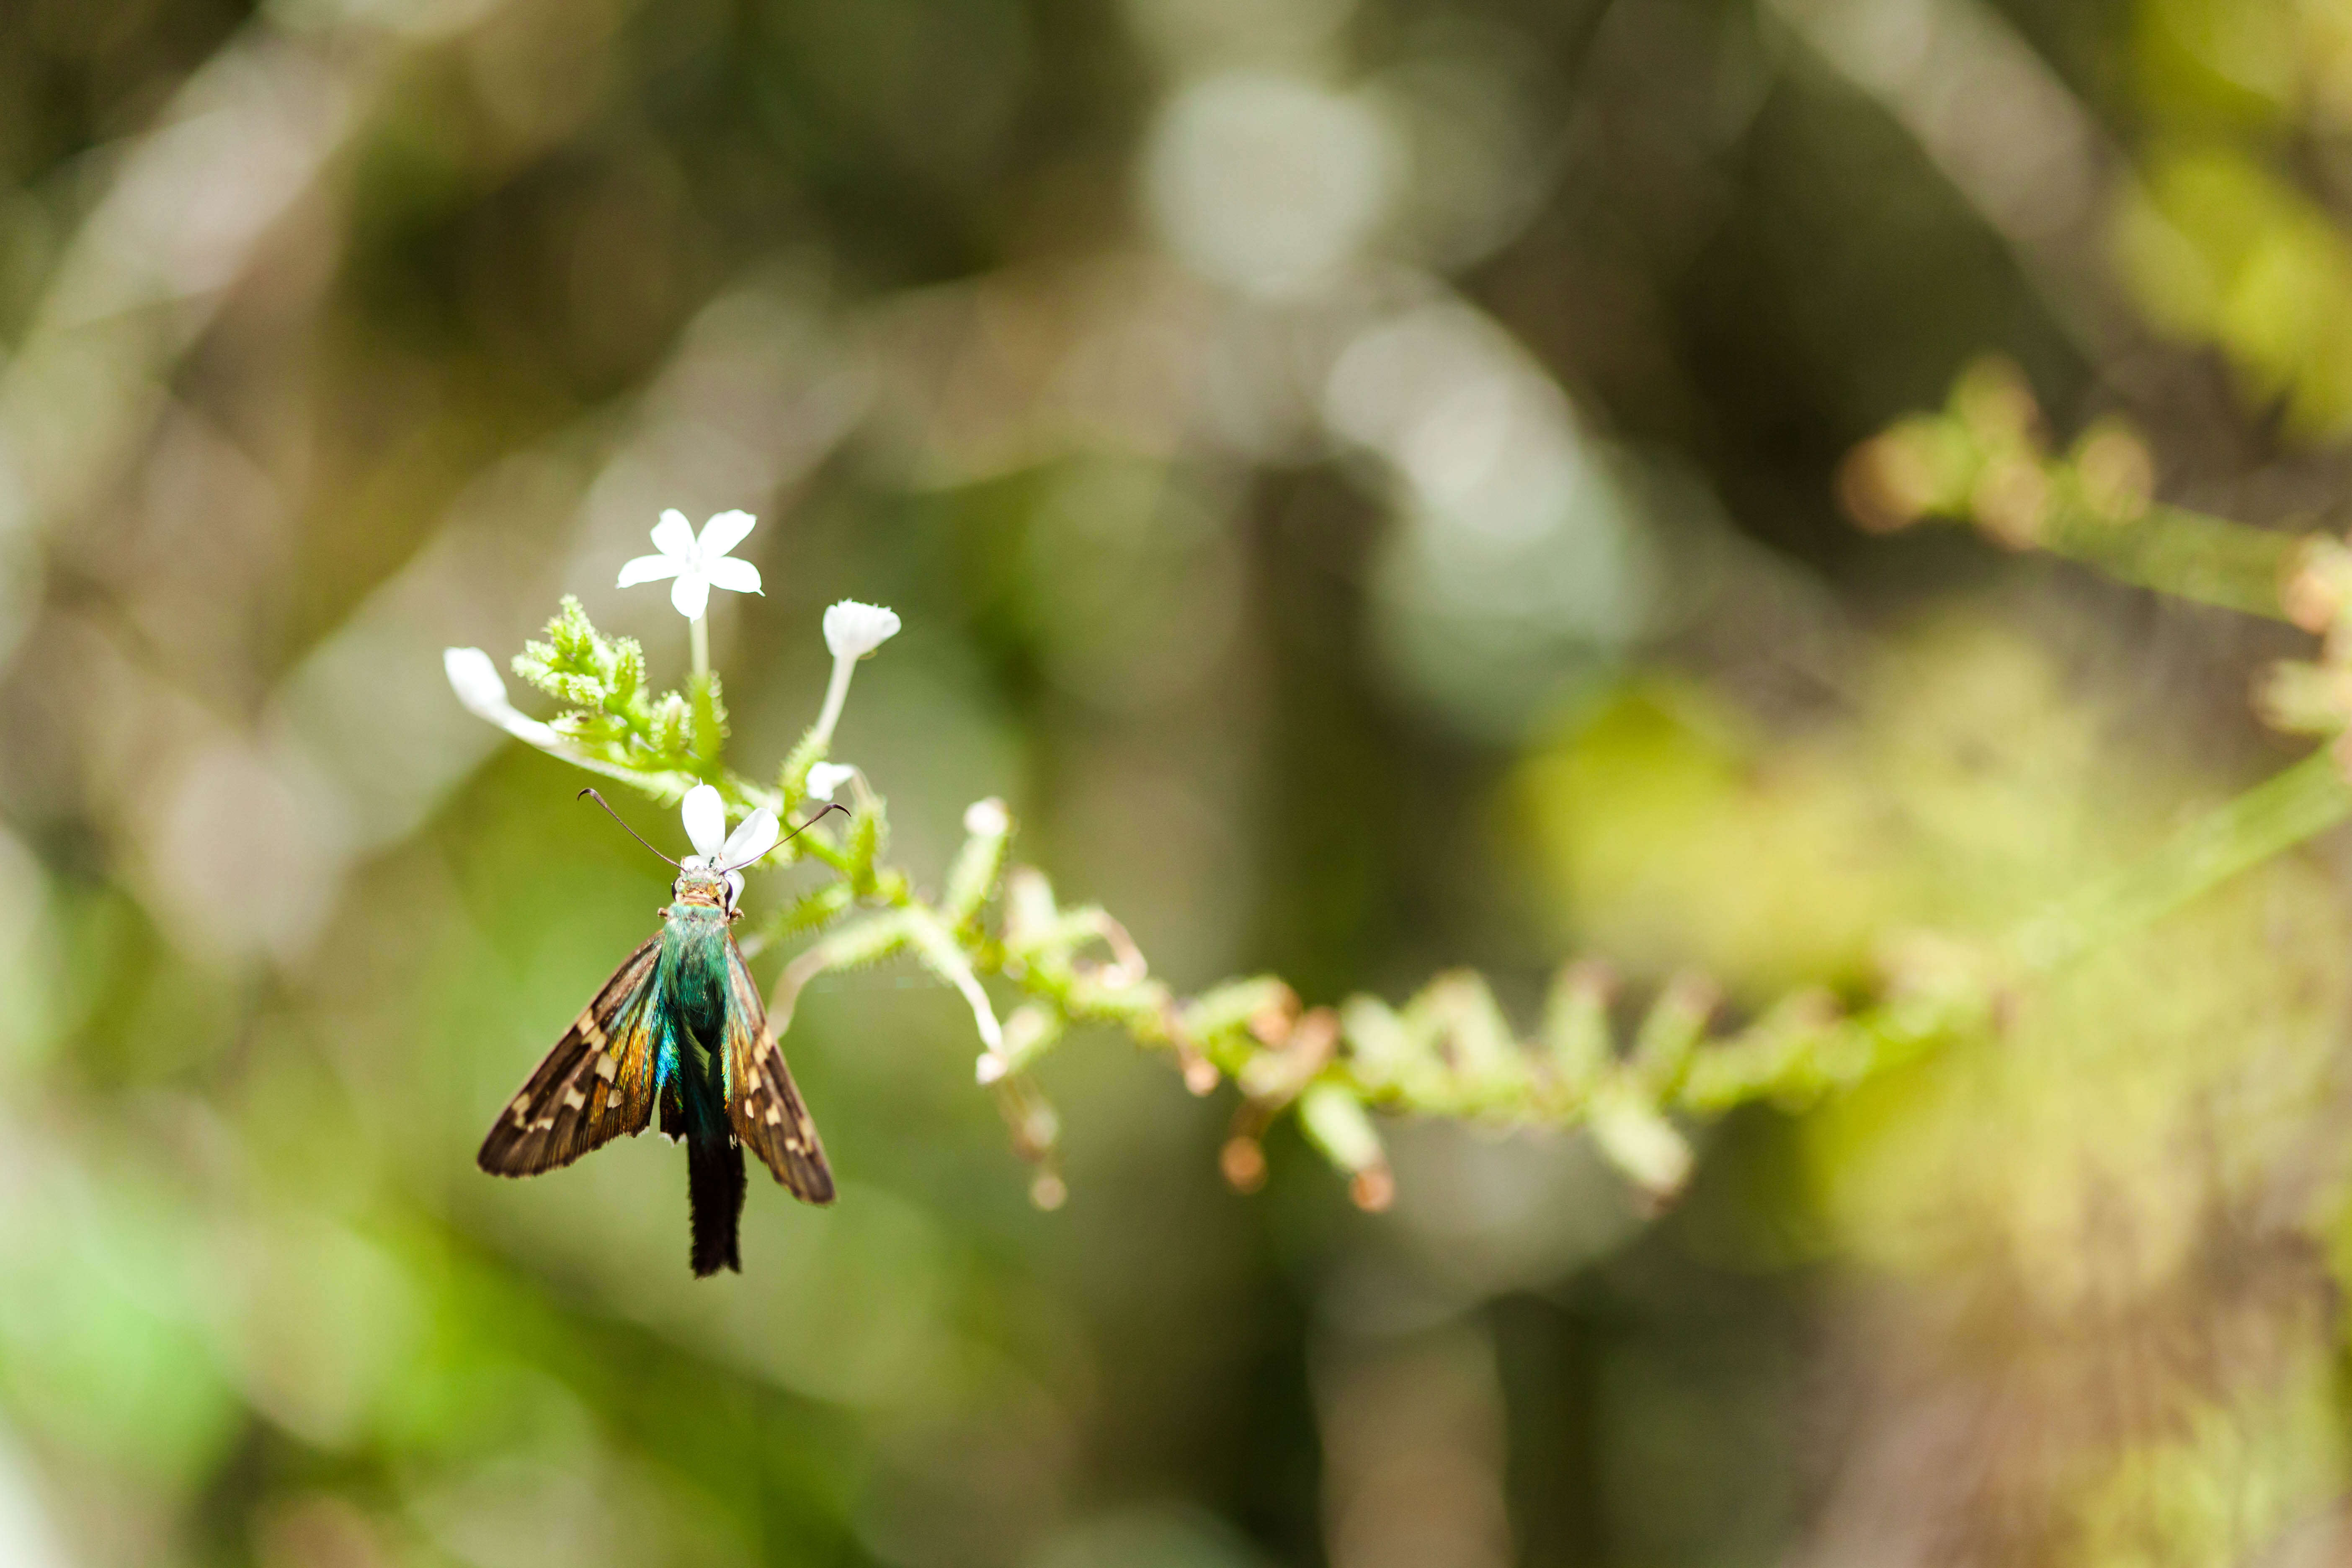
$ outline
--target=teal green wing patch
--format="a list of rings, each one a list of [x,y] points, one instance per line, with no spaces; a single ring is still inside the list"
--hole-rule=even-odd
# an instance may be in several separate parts
[[[654,1100],[654,1026],[659,1015],[657,961],[661,939],[651,938],[621,964],[500,1114],[477,1156],[480,1168],[493,1174],[524,1176],[562,1166],[619,1135],[641,1133],[648,1124]]]

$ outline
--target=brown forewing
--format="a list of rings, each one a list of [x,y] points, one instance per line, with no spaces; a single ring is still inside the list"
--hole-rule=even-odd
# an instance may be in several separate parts
[[[653,1099],[654,1030],[658,1019],[656,969],[661,939],[657,933],[624,961],[502,1112],[481,1146],[477,1163],[494,1175],[524,1176],[560,1167],[623,1133],[635,1135],[648,1126]]]

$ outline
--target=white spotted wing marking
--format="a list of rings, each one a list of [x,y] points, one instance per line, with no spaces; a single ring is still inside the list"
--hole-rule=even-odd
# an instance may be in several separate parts
[[[728,1109],[739,1140],[765,1161],[778,1181],[796,1196],[814,1204],[830,1204],[835,1195],[835,1185],[817,1132],[802,1101],[777,1042],[768,1026],[763,1002],[731,934],[727,943],[731,1005],[729,1011],[726,1070]]]
[[[653,1035],[657,1017],[659,935],[645,942],[624,962],[545,1058],[490,1130],[477,1159],[481,1169],[495,1174],[523,1176],[562,1166],[618,1135],[641,1133],[649,1123],[653,1101]]]

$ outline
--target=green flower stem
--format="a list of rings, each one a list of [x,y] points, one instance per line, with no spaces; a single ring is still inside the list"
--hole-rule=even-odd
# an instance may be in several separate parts
[[[2291,561],[2305,542],[2303,535],[2262,529],[2179,508],[2157,505],[2135,520],[2118,521],[2078,504],[2054,506],[2036,542],[2053,552],[2093,566],[2126,582],[2193,601],[2275,619],[2289,618],[2281,600]]]
[[[541,747],[545,754],[600,776],[633,786],[666,805],[675,805],[703,780],[692,774],[676,771],[643,769],[589,756],[568,747],[562,750]]]
[[[690,641],[693,673],[698,683],[707,683],[710,669],[707,616],[697,616],[690,622]]]
[[[1967,521],[2011,549],[2038,548],[2092,565],[2126,582],[2234,611],[2311,624],[2291,613],[2291,581],[2317,537],[2259,528],[2152,500],[2157,468],[2141,437],[2120,419],[2102,419],[2082,432],[2063,455],[2050,452],[2041,410],[2023,373],[2005,360],[1986,357],[1970,364],[1956,379],[1944,409],[1904,418],[1854,450],[1840,480],[1846,504],[1864,527],[1898,529],[1932,517]]]
[[[2144,859],[2017,928],[2005,945],[2011,957],[2028,973],[2047,973],[2109,941],[2137,931],[2229,879],[2352,816],[2352,788],[2331,751],[2323,749],[2192,823]]]
[[[1323,1146],[1342,1122],[1338,1100],[1402,1112],[1509,1124],[1592,1125],[1601,1152],[1654,1198],[1669,1196],[1687,1177],[1691,1160],[1669,1115],[1715,1116],[1751,1100],[1801,1104],[1856,1084],[1957,1038],[1991,1029],[1999,966],[1975,961],[1955,945],[1912,967],[1887,1001],[1844,1017],[1818,992],[1799,993],[1742,1029],[1708,1038],[1704,1026],[1713,999],[1702,984],[1686,978],[1665,987],[1623,1051],[1610,1037],[1601,984],[1587,964],[1566,971],[1544,1047],[1520,1045],[1475,975],[1443,975],[1400,1010],[1358,996],[1337,1015],[1336,1041],[1303,1048],[1281,1005],[1297,1006],[1279,981],[1238,981],[1196,1000],[1181,1000],[1140,975],[1140,957],[1118,951],[1099,911],[1060,912],[1041,874],[1025,868],[1012,873],[1004,935],[995,939],[906,893],[893,920],[913,915],[933,945],[950,935],[971,972],[1004,975],[1045,1011],[1018,1066],[1026,1068],[1074,1023],[1108,1023],[1144,1047],[1169,1049],[1233,1078],[1265,1118],[1293,1103],[1315,1107]],[[1997,950],[2019,972],[2045,974],[2079,954],[2142,928],[2240,873],[2352,816],[2352,791],[2329,753],[2318,752],[2210,813],[2130,868],[2021,925]],[[1372,1157],[1360,1139],[1349,1139],[1345,1166],[1353,1173]],[[994,846],[976,843],[967,852],[996,856]]]

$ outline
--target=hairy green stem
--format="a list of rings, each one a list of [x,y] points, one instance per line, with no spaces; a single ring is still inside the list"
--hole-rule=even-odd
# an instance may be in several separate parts
[[[2024,923],[2009,937],[2006,950],[2025,971],[2049,973],[2107,941],[2138,931],[2238,874],[2352,816],[2352,790],[2331,751],[2324,749],[2234,798],[2188,826],[2147,858]]]
[[[2179,508],[2157,505],[2137,519],[2122,522],[2075,505],[2055,509],[2036,542],[2053,552],[2093,565],[2123,581],[2197,602],[2275,619],[2288,618],[2281,601],[2291,559],[2304,542],[2303,535],[2262,529]]]

